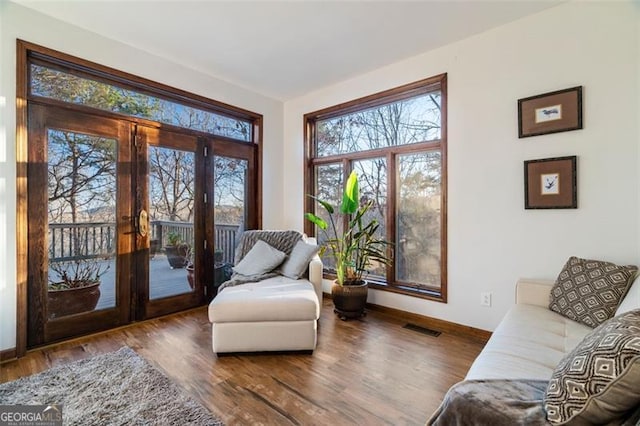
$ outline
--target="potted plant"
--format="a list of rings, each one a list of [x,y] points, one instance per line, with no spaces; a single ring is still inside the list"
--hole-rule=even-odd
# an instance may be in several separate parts
[[[48,310],[50,319],[94,310],[100,297],[100,278],[108,271],[110,264],[98,258],[79,258],[67,261],[50,262],[50,268],[53,273],[49,273],[48,296]]]
[[[167,241],[168,243],[165,247],[165,252],[170,265],[172,269],[184,268],[188,261],[189,245],[182,241],[180,234],[173,232],[167,233]]]
[[[353,170],[346,183],[341,204],[338,211],[329,203],[312,196],[328,214],[329,222],[312,213],[306,213],[305,217],[320,228],[324,232],[326,239],[321,246],[321,256],[328,250],[335,264],[336,278],[332,287],[332,296],[336,312],[343,320],[349,318],[357,318],[363,315],[366,304],[368,289],[368,285],[363,276],[374,261],[386,265],[390,264],[390,259],[387,254],[387,247],[391,244],[375,235],[380,225],[376,218],[367,219],[367,215],[373,204],[372,200],[364,203],[360,203],[357,173]],[[336,215],[340,219],[346,215],[347,221],[343,231],[339,233],[336,226]]]

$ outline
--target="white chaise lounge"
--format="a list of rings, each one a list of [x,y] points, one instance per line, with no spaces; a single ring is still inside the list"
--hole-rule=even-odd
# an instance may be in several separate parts
[[[278,275],[259,281],[223,288],[210,304],[208,312],[209,319],[212,324],[212,347],[215,354],[239,352],[286,351],[314,351],[317,340],[317,326],[322,298],[322,272],[323,266],[319,256],[315,255],[308,264],[308,271],[300,280]],[[261,239],[268,234],[272,234],[277,231],[248,231],[243,234],[243,240],[250,236],[256,239]],[[236,266],[248,251],[242,240],[236,253]],[[303,242],[316,245],[315,239],[302,237]]]

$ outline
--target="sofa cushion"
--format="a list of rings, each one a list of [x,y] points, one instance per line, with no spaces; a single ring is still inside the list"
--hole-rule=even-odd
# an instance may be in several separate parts
[[[570,421],[582,424],[604,424],[622,417],[636,407],[640,402],[640,310],[635,310],[610,319],[588,334],[580,344],[559,363],[550,380],[544,400],[548,420],[555,424],[564,424]]]
[[[271,271],[281,264],[285,258],[286,254],[278,250],[261,240],[258,240],[255,244],[237,265],[233,269],[236,273],[247,276],[254,276],[267,273]]]
[[[548,380],[560,360],[578,344],[592,329],[553,312],[545,307],[523,304],[516,304],[507,313],[494,332],[483,350],[473,363],[466,377],[467,380],[499,379],[527,379]]]
[[[637,271],[637,266],[621,266],[608,262],[570,257],[560,273],[551,291],[549,309],[571,319],[592,327],[596,327],[613,316],[632,279]]]
[[[319,316],[319,303],[313,286],[308,280],[295,280],[281,276],[277,276],[258,282],[226,288],[217,295],[210,304],[208,312],[210,322],[215,323],[240,322],[291,321],[318,320]]]
[[[308,244],[302,241],[298,241],[294,247],[291,253],[280,268],[280,274],[293,279],[299,279],[305,272],[308,267],[311,260],[320,249],[319,245],[314,245]]]

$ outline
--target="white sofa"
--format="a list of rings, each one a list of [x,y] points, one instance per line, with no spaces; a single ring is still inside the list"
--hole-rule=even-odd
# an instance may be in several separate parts
[[[465,378],[467,380],[502,379],[526,379],[549,380],[559,361],[579,343],[592,329],[560,315],[548,309],[550,291],[553,285],[553,281],[521,279],[516,284],[516,303],[508,312],[493,333],[485,347],[472,365]],[[616,311],[616,315],[640,308],[640,278],[637,278]]]
[[[550,380],[562,358],[574,349],[593,329],[553,312],[548,308],[550,295],[554,282],[548,281],[521,279],[516,284],[516,304],[510,309],[496,329],[480,354],[473,363],[464,380],[451,387],[440,405],[427,422],[427,426],[470,425],[488,425],[501,426],[524,425],[550,425],[545,397]],[[583,410],[574,424],[586,424],[584,420],[613,419],[613,424],[626,426],[640,425],[640,406],[623,419],[608,417],[627,409],[625,397],[633,398],[635,394],[628,391],[630,387],[623,383],[619,389],[609,392],[607,396],[600,395],[600,400],[590,400],[588,411]],[[617,316],[640,307],[640,279],[636,279],[615,312]],[[566,404],[563,409],[577,409],[576,400]],[[554,421],[562,420],[556,410]]]
[[[212,327],[212,345],[214,353],[278,351],[311,351],[315,349],[317,340],[317,322],[319,318],[322,298],[322,277],[323,263],[317,255],[309,262],[308,277],[296,280],[282,276],[277,276],[253,283],[249,283],[223,289],[209,305],[208,314]],[[315,244],[315,239],[307,238],[306,243]]]

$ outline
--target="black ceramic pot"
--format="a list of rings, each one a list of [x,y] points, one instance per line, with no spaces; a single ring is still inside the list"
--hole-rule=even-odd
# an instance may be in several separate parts
[[[341,286],[334,281],[332,288],[332,296],[334,304],[334,312],[343,320],[355,318],[359,318],[365,315],[365,311],[368,292],[368,284],[365,280],[353,283],[347,283]]]

